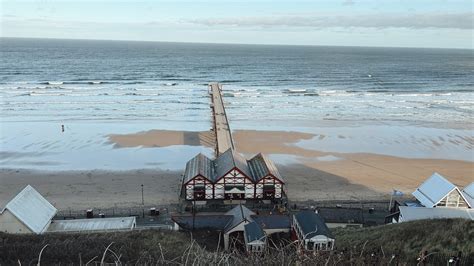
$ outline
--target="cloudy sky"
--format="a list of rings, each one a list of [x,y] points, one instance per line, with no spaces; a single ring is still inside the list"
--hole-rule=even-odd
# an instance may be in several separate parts
[[[473,0],[307,0],[303,1],[255,0],[230,1],[222,0],[166,1],[74,0],[0,0],[0,37],[26,37],[162,41],[229,43],[320,45],[414,47],[473,48]]]

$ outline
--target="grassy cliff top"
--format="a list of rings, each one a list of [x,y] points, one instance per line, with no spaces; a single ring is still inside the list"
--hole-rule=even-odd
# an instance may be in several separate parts
[[[229,253],[217,249],[218,235],[207,232],[179,232],[148,230],[140,230],[125,232],[81,234],[12,235],[0,233],[0,265],[17,264],[19,260],[23,265],[37,262],[40,251],[44,248],[41,258],[43,265],[60,264],[85,264],[90,261],[99,263],[102,261],[112,263],[117,262],[129,264],[193,264],[272,265],[293,264],[297,261],[303,265],[325,264],[332,265],[340,263],[371,264],[382,264],[399,262],[415,263],[420,252],[427,250],[430,254],[430,262],[437,264],[445,264],[447,259],[461,251],[463,255],[462,265],[472,265],[474,256],[474,221],[451,219],[449,220],[430,220],[356,229],[352,228],[341,228],[332,230],[336,237],[336,250],[330,253],[311,255],[296,252],[294,243],[278,249],[269,249],[264,255],[250,256],[236,251]]]

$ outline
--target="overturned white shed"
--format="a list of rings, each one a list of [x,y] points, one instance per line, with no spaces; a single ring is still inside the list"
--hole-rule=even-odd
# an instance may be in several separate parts
[[[419,202],[424,206],[428,208],[443,207],[468,208],[472,207],[458,188],[438,173],[435,173],[429,178],[412,193]]]
[[[40,234],[46,231],[52,219],[57,212],[57,209],[52,205],[39,193],[32,187],[28,185],[9,202],[6,205],[0,212],[0,231],[8,233],[31,233]]]

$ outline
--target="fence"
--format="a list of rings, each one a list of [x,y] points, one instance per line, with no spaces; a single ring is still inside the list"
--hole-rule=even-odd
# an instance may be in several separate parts
[[[142,217],[157,216],[164,217],[169,216],[169,212],[177,210],[177,205],[147,205],[143,206],[139,206],[123,207],[101,208],[94,208],[79,210],[68,209],[64,210],[59,210],[56,215],[54,219],[80,219],[87,218],[87,211],[92,209],[92,217],[97,218],[102,217],[118,217],[131,216]],[[156,211],[153,214],[153,208]]]

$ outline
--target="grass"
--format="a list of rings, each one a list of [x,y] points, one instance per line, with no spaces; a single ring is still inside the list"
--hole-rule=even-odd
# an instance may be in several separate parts
[[[460,251],[467,256],[474,257],[474,221],[458,219],[444,219],[442,220],[426,220],[380,226],[377,227],[337,229],[333,231],[336,236],[336,246],[340,249],[350,249],[356,247],[360,247],[367,242],[365,249],[370,252],[381,252],[381,247],[395,254],[401,254],[406,257],[416,257],[421,250],[449,255],[453,255]]]
[[[431,220],[357,229],[349,228],[332,230],[336,237],[336,250],[330,253],[318,254],[305,254],[298,252],[293,244],[273,248],[260,255],[249,255],[238,252],[224,252],[215,242],[218,237],[209,237],[207,232],[193,233],[150,230],[108,233],[78,234],[14,235],[0,233],[0,265],[37,264],[41,252],[41,264],[46,265],[63,264],[86,265],[124,264],[155,265],[210,265],[323,265],[350,264],[354,265],[375,264],[416,264],[416,259],[422,251],[435,252],[430,258],[432,264],[445,264],[450,255],[454,255],[461,250],[463,254],[462,265],[472,265],[474,256],[474,222],[465,220]],[[393,253],[398,256],[392,258]]]

